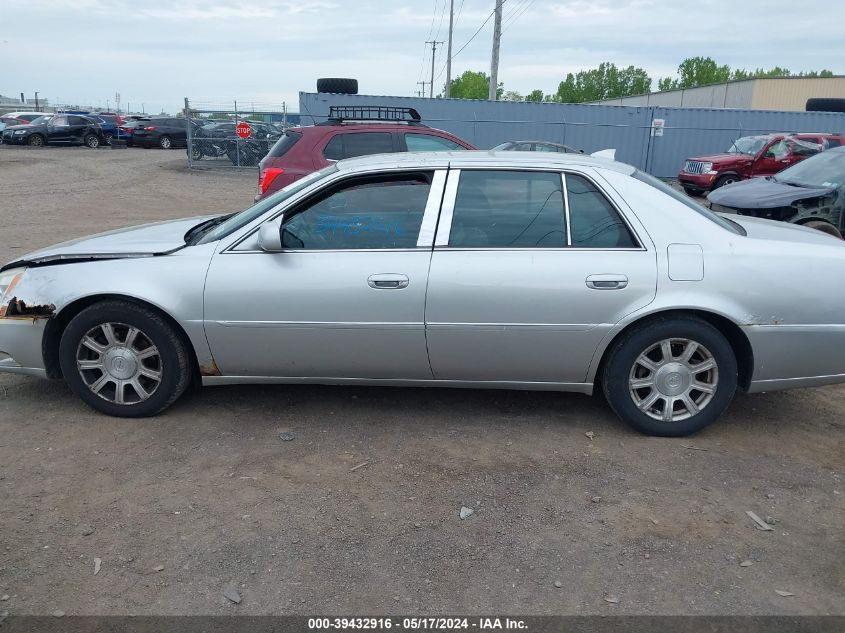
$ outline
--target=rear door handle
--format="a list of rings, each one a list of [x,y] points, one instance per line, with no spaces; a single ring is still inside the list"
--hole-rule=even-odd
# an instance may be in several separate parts
[[[399,289],[406,288],[409,284],[409,280],[408,275],[391,273],[371,274],[367,280],[369,286],[375,289]]]
[[[588,288],[599,290],[605,290],[622,289],[628,286],[628,280],[627,276],[619,274],[594,274],[588,276],[585,281]]]

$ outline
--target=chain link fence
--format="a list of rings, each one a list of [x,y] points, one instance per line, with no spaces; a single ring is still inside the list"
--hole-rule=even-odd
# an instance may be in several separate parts
[[[286,103],[277,104],[252,102],[211,102],[195,101],[185,98],[183,112],[186,122],[188,168],[255,168],[278,139],[283,135],[286,128],[295,123],[298,116],[288,117]]]

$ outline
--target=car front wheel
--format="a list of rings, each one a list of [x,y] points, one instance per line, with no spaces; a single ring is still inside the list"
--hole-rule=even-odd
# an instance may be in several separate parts
[[[615,344],[608,357],[603,378],[603,389],[609,404],[621,419],[637,430],[648,435],[671,437],[686,436],[699,431],[715,421],[729,405],[736,391],[738,379],[737,360],[729,343],[719,330],[707,322],[691,317],[658,319],[628,332]]]
[[[155,415],[170,406],[187,388],[190,378],[190,366],[188,350],[182,339],[172,326],[156,312],[144,306],[125,301],[106,301],[92,305],[71,319],[61,338],[59,352],[62,373],[70,388],[88,405],[105,414],[122,417],[141,417]]]

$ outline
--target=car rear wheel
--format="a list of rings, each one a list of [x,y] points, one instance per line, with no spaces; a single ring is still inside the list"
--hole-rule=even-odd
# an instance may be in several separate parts
[[[42,135],[38,134],[34,134],[28,138],[28,145],[35,147],[43,147],[46,143],[46,139]]]
[[[630,331],[615,344],[608,357],[602,382],[605,395],[611,407],[621,419],[640,432],[649,435],[669,437],[685,436],[699,431],[715,421],[731,402],[736,391],[738,378],[736,357],[726,338],[710,323],[691,317],[677,317],[656,320]]]
[[[726,185],[732,184],[741,180],[737,175],[733,174],[727,174],[721,176],[717,178],[713,186],[713,189],[717,189]]]
[[[159,147],[162,149],[170,149],[172,145],[172,141],[170,137],[166,135],[162,135],[159,140]]]
[[[99,147],[100,143],[100,138],[95,134],[87,134],[83,140],[84,144],[89,148],[95,149]]]
[[[204,155],[202,148],[196,143],[192,143],[189,153],[191,160],[196,161],[201,160]]]
[[[106,145],[111,145],[114,137],[115,136],[111,133],[106,133],[105,136],[105,141]]]
[[[121,417],[139,417],[155,415],[170,406],[188,387],[190,376],[190,364],[188,350],[178,333],[156,312],[143,306],[123,301],[105,301],[86,308],[71,320],[61,338],[59,353],[62,373],[71,389],[89,406],[106,414]]]
[[[841,232],[834,226],[826,221],[818,220],[814,220],[806,223],[804,226],[815,229],[832,236],[843,239]]]

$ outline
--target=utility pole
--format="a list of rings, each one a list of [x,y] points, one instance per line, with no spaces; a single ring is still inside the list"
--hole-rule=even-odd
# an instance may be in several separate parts
[[[431,74],[431,81],[429,82],[430,92],[430,98],[433,98],[433,87],[435,66],[436,46],[445,42],[440,41],[426,41],[425,44],[431,44],[432,48]]]
[[[445,90],[445,98],[450,98],[451,92],[451,74],[452,52],[454,17],[454,0],[450,0],[450,12],[449,29],[447,51],[446,79]]]
[[[489,100],[493,101],[497,100],[498,78],[499,54],[501,36],[502,12],[503,0],[496,0],[495,10],[493,42],[490,79],[489,91],[488,96]]]
[[[417,84],[422,86],[422,89],[417,91],[417,95],[420,97],[425,97],[425,86],[430,83],[429,82],[423,81],[418,81]]]

